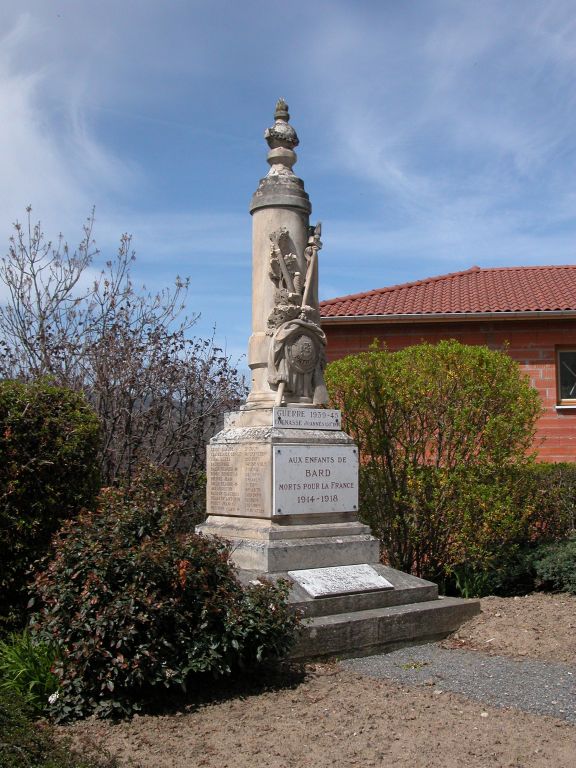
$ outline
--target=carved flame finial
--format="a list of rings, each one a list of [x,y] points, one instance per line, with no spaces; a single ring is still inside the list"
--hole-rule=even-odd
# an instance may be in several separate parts
[[[282,148],[291,150],[300,144],[295,130],[288,122],[289,118],[288,105],[284,99],[280,98],[276,104],[274,116],[275,122],[273,126],[265,131],[265,138],[268,144],[271,149]]]
[[[284,98],[280,98],[276,104],[274,116],[274,120],[282,120],[288,122],[290,118],[288,105]]]

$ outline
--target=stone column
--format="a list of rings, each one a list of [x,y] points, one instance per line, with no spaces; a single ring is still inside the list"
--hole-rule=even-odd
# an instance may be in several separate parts
[[[296,132],[289,122],[288,104],[282,99],[276,104],[274,125],[264,133],[270,149],[267,160],[270,166],[267,176],[262,179],[252,198],[250,209],[253,218],[252,287],[252,330],[248,350],[248,362],[252,372],[252,387],[245,406],[245,410],[267,408],[289,402],[305,405],[320,404],[314,397],[312,384],[293,392],[289,382],[276,381],[283,376],[277,371],[270,375],[271,345],[276,344],[276,359],[282,358],[284,353],[284,339],[288,339],[288,347],[296,341],[300,331],[309,332],[306,323],[318,325],[309,337],[322,353],[323,338],[319,324],[316,264],[310,269],[307,249],[314,247],[319,251],[319,231],[314,245],[314,233],[310,231],[309,220],[311,205],[302,180],[295,175],[292,169],[297,159],[294,149],[299,142]],[[305,296],[306,282],[311,283]],[[318,365],[323,367],[323,360],[319,360]]]

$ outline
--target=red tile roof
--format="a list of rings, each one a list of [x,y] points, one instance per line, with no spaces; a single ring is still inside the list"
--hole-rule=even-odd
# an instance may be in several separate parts
[[[323,301],[320,306],[322,318],[341,317],[460,313],[499,313],[549,311],[576,311],[576,265],[560,266],[489,268],[472,267],[467,270]]]

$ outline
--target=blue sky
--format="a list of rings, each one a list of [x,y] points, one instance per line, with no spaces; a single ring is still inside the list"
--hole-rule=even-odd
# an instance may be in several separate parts
[[[155,289],[171,283],[177,275],[191,277],[188,313],[201,313],[196,332],[205,336],[216,322],[218,339],[234,357],[244,353],[250,329],[250,197],[267,169],[263,130],[271,124],[275,100],[286,97],[300,141],[296,171],[304,180],[313,205],[313,219],[323,222],[320,282],[322,299],[471,267],[573,263],[576,238],[576,4],[571,0],[331,0],[163,0],[46,0],[5,2],[0,7],[0,232],[5,252],[12,222],[22,217],[29,202],[51,237],[62,231],[71,244],[79,241],[82,222],[96,206],[95,236],[104,258],[114,250],[122,232],[131,232],[136,253],[135,280]]]

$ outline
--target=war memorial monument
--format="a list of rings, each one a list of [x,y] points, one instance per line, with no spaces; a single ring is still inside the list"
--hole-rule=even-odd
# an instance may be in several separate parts
[[[329,400],[324,380],[326,338],[321,328],[318,301],[318,266],[321,247],[321,225],[310,226],[311,205],[302,180],[293,173],[299,139],[289,120],[288,105],[281,99],[276,106],[273,126],[265,130],[270,168],[252,197],[252,333],[247,351],[252,377],[250,394],[238,411],[226,415],[223,429],[210,442],[207,449],[207,520],[198,530],[230,541],[242,581],[284,578],[292,580],[290,601],[308,617],[293,655],[300,657],[359,654],[446,635],[479,610],[479,602],[438,597],[437,585],[379,564],[379,542],[358,519],[358,448],[341,429],[341,412],[325,408]]]

